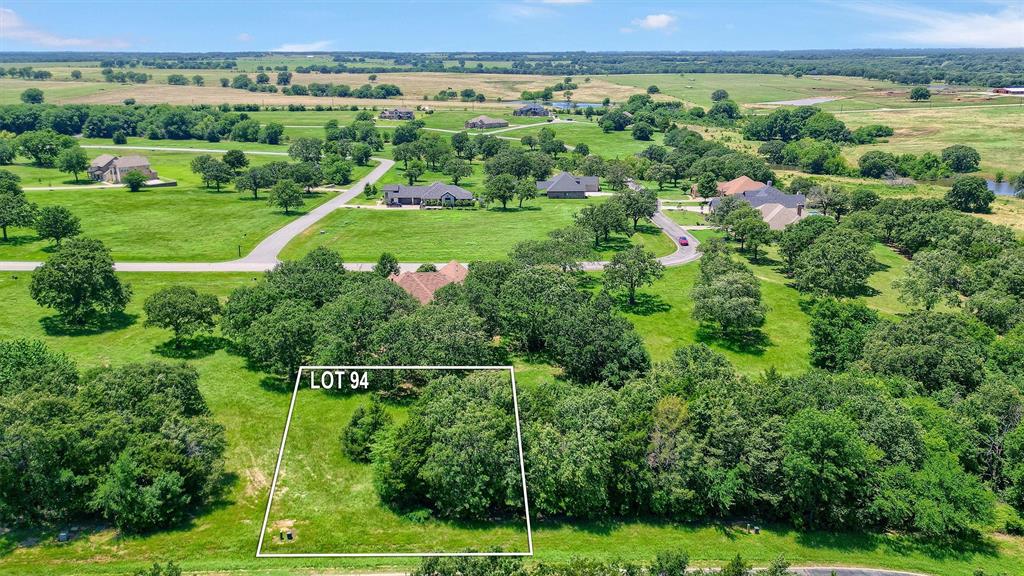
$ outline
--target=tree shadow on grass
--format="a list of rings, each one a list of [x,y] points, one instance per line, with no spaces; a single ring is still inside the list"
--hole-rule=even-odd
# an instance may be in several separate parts
[[[904,556],[919,554],[936,559],[946,560],[971,561],[976,554],[991,557],[998,556],[998,546],[993,540],[980,533],[976,532],[958,537],[927,537],[919,535],[906,535],[886,533],[852,532],[832,532],[820,531],[798,532],[789,526],[772,526],[772,530],[781,535],[796,532],[795,541],[802,546],[821,549],[840,550],[845,552],[872,551],[883,549],[891,550],[893,554]]]
[[[654,314],[667,312],[671,310],[672,306],[666,302],[658,295],[643,293],[637,293],[635,296],[635,304],[628,304],[628,295],[622,294],[615,297],[616,305],[621,311],[631,314],[642,316],[648,316]]]
[[[63,316],[53,315],[41,318],[39,322],[45,333],[50,336],[79,336],[96,335],[126,328],[135,324],[138,318],[138,314],[132,314],[121,312],[105,315],[98,315],[82,325],[70,324]]]
[[[226,338],[205,335],[201,335],[188,339],[184,339],[176,345],[173,338],[154,347],[153,352],[163,357],[187,360],[207,357],[219,350],[227,347],[229,342]]]
[[[771,342],[770,338],[761,330],[753,330],[738,334],[726,334],[714,326],[702,325],[696,332],[696,340],[705,344],[712,344],[733,352],[759,356],[764,354]]]
[[[36,235],[25,235],[23,236],[10,236],[5,240],[0,237],[0,246],[8,247],[11,246],[16,247],[37,242],[41,239]]]

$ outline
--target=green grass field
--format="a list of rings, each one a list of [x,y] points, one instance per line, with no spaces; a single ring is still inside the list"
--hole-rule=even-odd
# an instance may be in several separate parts
[[[299,257],[317,247],[324,246],[339,251],[347,262],[373,262],[384,252],[391,252],[404,262],[445,262],[452,259],[463,261],[501,259],[517,243],[524,240],[545,238],[549,231],[572,225],[573,214],[587,202],[600,202],[604,199],[570,200],[551,200],[540,198],[526,203],[521,211],[511,205],[507,211],[496,206],[486,209],[448,210],[403,210],[344,209],[335,211],[288,244],[280,257],[286,259]],[[672,241],[655,227],[648,225],[630,239],[616,235],[594,258],[607,258],[613,252],[632,243],[640,244],[660,256],[674,251]]]

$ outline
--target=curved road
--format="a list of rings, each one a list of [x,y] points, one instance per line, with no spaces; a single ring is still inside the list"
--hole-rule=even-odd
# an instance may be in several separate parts
[[[115,269],[122,272],[256,272],[270,270],[279,263],[278,256],[289,242],[329,214],[363,192],[365,186],[377,182],[395,163],[392,159],[374,158],[379,164],[368,174],[344,191],[279,229],[263,240],[244,257],[236,260],[217,262],[115,262]],[[651,221],[671,238],[676,249],[673,253],[657,259],[665,266],[677,266],[697,259],[699,241],[662,212],[657,211]],[[224,152],[216,149],[133,146],[99,146],[87,145],[82,148],[114,148],[144,150],[213,153]],[[36,261],[0,261],[0,271],[32,271],[43,263]],[[354,271],[367,271],[373,269],[374,263],[346,263],[345,268]],[[607,263],[602,261],[582,262],[584,270],[601,270]],[[245,154],[287,156],[285,152],[254,150],[246,150]],[[400,264],[401,271],[415,271],[422,263],[406,262]],[[678,246],[678,237],[686,235],[689,239],[689,246]],[[639,186],[633,182],[629,186]]]

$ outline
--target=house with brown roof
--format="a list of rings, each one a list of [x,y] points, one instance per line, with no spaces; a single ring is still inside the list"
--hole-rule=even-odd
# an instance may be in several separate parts
[[[759,190],[765,187],[766,183],[753,180],[745,175],[742,175],[732,180],[718,183],[717,189],[720,196],[731,196],[748,192]]]
[[[774,230],[780,230],[792,223],[807,217],[806,206],[807,200],[804,194],[789,194],[782,191],[769,184],[757,190],[744,192],[734,195],[760,212],[764,221]],[[721,201],[722,197],[715,197],[709,203],[710,212],[714,212]]]
[[[403,108],[396,108],[392,109],[385,109],[380,114],[378,118],[392,120],[412,120],[416,117],[414,113],[411,109]]]
[[[121,183],[124,176],[133,171],[140,172],[148,180],[157,179],[157,173],[151,169],[149,161],[146,157],[136,155],[119,157],[104,153],[93,160],[87,170],[89,177],[94,180],[112,183]]]
[[[587,192],[596,192],[600,190],[599,179],[595,176],[576,176],[570,173],[563,171],[550,179],[537,182],[537,188],[551,198],[565,198],[580,199],[585,198]]]
[[[503,119],[489,117],[485,115],[480,115],[465,122],[464,127],[468,129],[484,129],[505,127],[509,126],[509,122]]]
[[[402,272],[389,278],[422,304],[427,304],[433,300],[435,292],[442,287],[452,283],[462,283],[468,274],[468,269],[457,261],[453,260],[435,272]]]

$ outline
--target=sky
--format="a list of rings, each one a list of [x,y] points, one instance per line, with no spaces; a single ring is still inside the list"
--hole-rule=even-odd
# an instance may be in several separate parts
[[[87,0],[0,0],[0,51],[139,51],[143,52],[262,51],[302,52],[323,51],[378,51],[401,52],[462,51],[701,51],[884,48],[991,48],[1024,47],[1024,0],[952,1],[917,1],[823,0],[777,1],[735,0],[699,1],[516,0],[492,1],[349,1]]]

